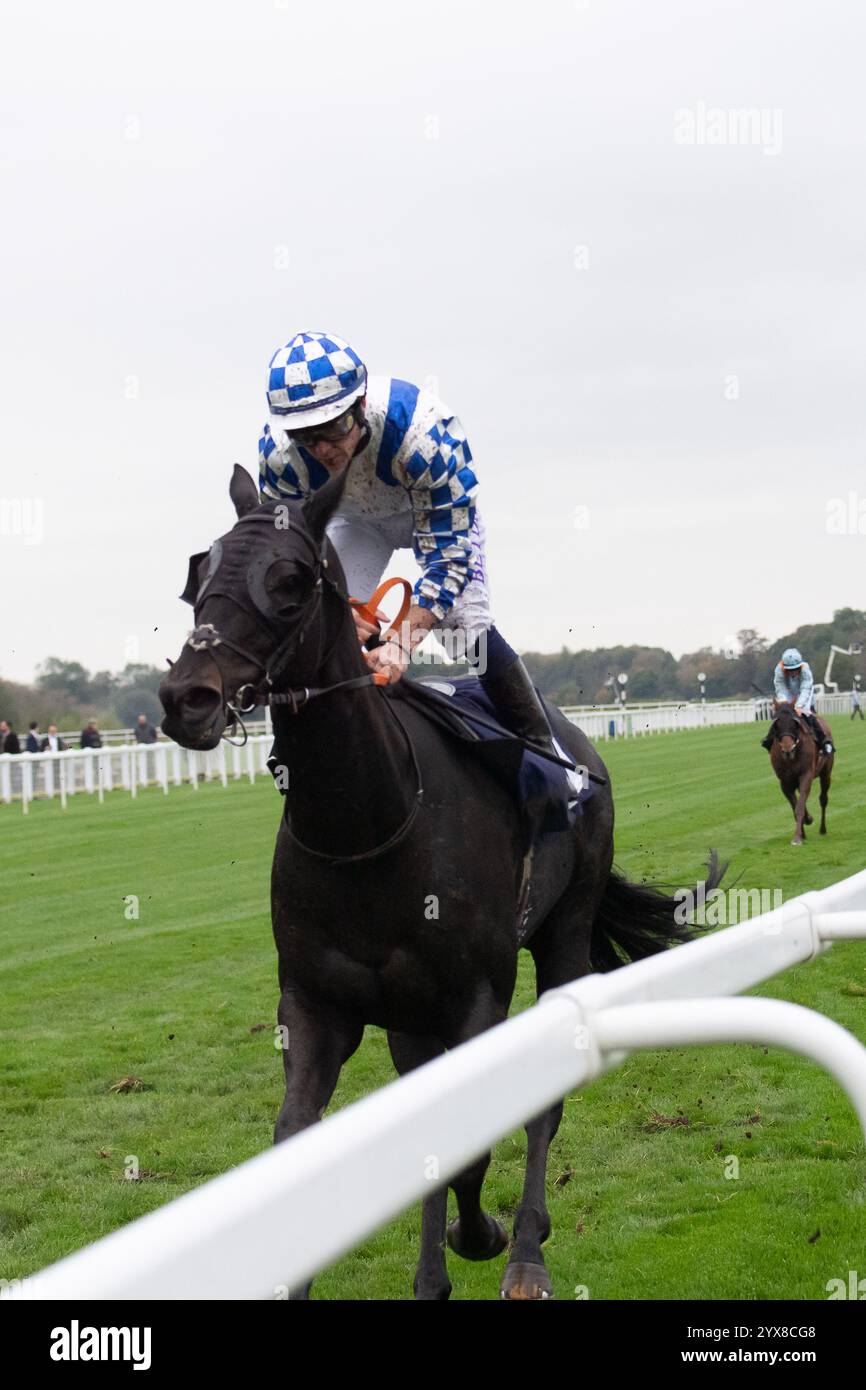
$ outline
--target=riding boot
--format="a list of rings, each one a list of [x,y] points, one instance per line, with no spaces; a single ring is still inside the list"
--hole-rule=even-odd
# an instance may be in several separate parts
[[[761,739],[761,746],[765,748],[768,752],[771,750],[774,739],[772,729],[762,741]]]
[[[543,706],[530,677],[521,659],[517,657],[505,670],[493,678],[489,675],[482,677],[483,688],[494,704],[504,724],[515,733],[537,747],[540,751],[562,761],[565,755],[554,746],[553,735]]]
[[[816,740],[819,752],[829,755],[836,751],[831,739],[825,733],[816,715],[812,714],[808,716],[808,722],[810,730]]]

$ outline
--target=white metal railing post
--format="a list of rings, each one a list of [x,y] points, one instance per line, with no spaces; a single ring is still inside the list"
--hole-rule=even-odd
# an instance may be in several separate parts
[[[691,1001],[654,1000],[650,1003],[633,1003],[601,1010],[586,1024],[602,1052],[616,1055],[636,1050],[728,1043],[760,1043],[782,1047],[812,1059],[829,1072],[846,1092],[856,1112],[866,1140],[866,1048],[838,1024],[816,1012],[790,1002],[763,998],[704,998],[697,1010]]]
[[[425,1159],[437,1155],[437,1182],[445,1182],[497,1140],[565,1094],[621,1062],[632,1049],[724,1042],[755,1042],[784,1047],[816,1060],[846,1088],[866,1133],[866,1049],[836,1024],[799,1006],[772,999],[730,997],[816,955],[833,935],[866,936],[866,873],[862,872],[827,888],[792,900],[784,907],[603,975],[588,976],[545,994],[536,1006],[182,1197],[23,1282],[20,1298],[204,1299],[273,1298],[278,1287],[295,1287],[429,1191]]]
[[[22,785],[21,789],[22,809],[25,815],[29,810],[29,803],[33,798],[33,760],[34,755],[25,753],[21,759]]]

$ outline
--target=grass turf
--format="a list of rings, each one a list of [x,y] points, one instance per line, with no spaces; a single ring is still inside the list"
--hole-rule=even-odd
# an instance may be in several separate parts
[[[267,904],[269,863],[279,807],[272,787],[263,783],[143,792],[135,802],[117,791],[102,806],[79,794],[62,813],[57,802],[2,808],[0,1000],[0,1278],[21,1277],[264,1149],[282,1096],[280,1054],[274,1045],[275,961]],[[635,1054],[619,1069],[568,1100],[549,1166],[549,1203],[554,1227],[545,1251],[558,1297],[822,1299],[828,1279],[866,1272],[866,1160],[855,1116],[833,1081],[814,1065],[778,1050],[743,1046]],[[795,893],[828,885],[866,863],[866,735],[841,719],[835,731],[840,750],[829,810],[829,836],[790,847],[792,819],[751,726],[671,735],[606,745],[617,805],[617,862],[631,877],[672,885],[693,883],[711,845],[730,861],[739,886]],[[409,1298],[417,1247],[418,1209],[401,1217],[316,1279],[317,1298]],[[816,1008],[866,1041],[866,947],[852,942],[771,981],[758,992]],[[519,1200],[525,1145],[522,1133],[497,1144],[485,1189],[486,1208],[509,1224]],[[342,1076],[332,1109],[346,1104],[393,1077],[383,1033],[372,1028]],[[495,1298],[501,1263],[472,1265],[449,1257],[455,1298]],[[514,1010],[533,1002],[531,962],[523,957]],[[147,1089],[110,1091],[124,1077],[136,1077]]]

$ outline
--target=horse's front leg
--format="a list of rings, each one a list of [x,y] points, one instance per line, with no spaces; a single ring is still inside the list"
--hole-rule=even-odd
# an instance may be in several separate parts
[[[422,1202],[421,1239],[419,1258],[413,1285],[413,1289],[416,1299],[424,1301],[443,1301],[449,1298],[452,1287],[447,1271],[445,1255],[445,1235],[448,1187],[444,1184],[438,1186]],[[432,1037],[414,1036],[389,1030],[388,1044],[396,1070],[401,1076],[441,1055],[445,1049],[440,1041]],[[427,1164],[433,1156],[419,1154],[419,1164]]]
[[[791,843],[798,846],[805,839],[804,822],[806,811],[806,806],[813,779],[811,774],[807,774],[800,783],[799,794],[795,811],[795,836]]]
[[[320,1120],[336,1086],[342,1066],[358,1047],[363,1035],[363,1025],[325,1008],[312,1006],[289,989],[284,989],[278,1007],[278,1021],[285,1076],[285,1097],[275,1126],[274,1143],[280,1143]],[[307,1299],[311,1285],[308,1283],[290,1294],[291,1299]]]
[[[831,780],[832,756],[825,762],[820,774],[820,800],[821,811],[820,834],[826,835],[826,811],[830,784]]]

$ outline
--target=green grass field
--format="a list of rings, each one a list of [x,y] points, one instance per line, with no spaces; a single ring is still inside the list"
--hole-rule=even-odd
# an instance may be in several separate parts
[[[143,792],[135,802],[116,791],[103,804],[77,795],[64,813],[57,802],[0,808],[2,923],[0,1051],[0,1279],[20,1278],[268,1147],[282,1093],[280,1056],[273,1043],[277,975],[268,912],[268,874],[280,802],[270,784]],[[866,1156],[854,1114],[834,1083],[813,1065],[777,1050],[744,1046],[636,1054],[623,1067],[569,1099],[548,1172],[553,1232],[546,1249],[557,1296],[569,1299],[582,1284],[592,1298],[823,1299],[828,1279],[866,1272]],[[829,836],[790,847],[792,819],[758,742],[759,726],[679,734],[607,746],[618,815],[617,863],[634,878],[669,884],[693,884],[711,845],[730,861],[739,886],[796,893],[825,886],[866,866],[866,730],[839,719],[835,731],[840,750],[829,810]],[[419,1226],[416,1208],[316,1280],[317,1298],[410,1298]],[[866,944],[850,943],[773,980],[759,992],[818,1009],[866,1041]],[[508,1224],[519,1200],[524,1149],[522,1132],[497,1145],[486,1186],[487,1207]],[[373,1028],[343,1074],[333,1107],[345,1105],[393,1077],[383,1033]],[[476,1266],[449,1258],[455,1299],[495,1298],[503,1260]],[[528,956],[522,963],[515,1010],[533,1002]],[[132,1075],[148,1089],[117,1093],[111,1085]],[[127,920],[129,895],[139,898],[139,919]],[[739,1178],[725,1178],[729,1155],[739,1161]],[[137,1182],[123,1176],[134,1159],[140,1167]]]

